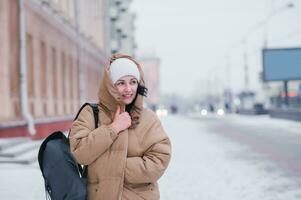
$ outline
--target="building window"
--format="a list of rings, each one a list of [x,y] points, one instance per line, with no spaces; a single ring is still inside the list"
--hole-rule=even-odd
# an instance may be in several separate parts
[[[75,99],[76,101],[80,99],[79,90],[80,87],[79,82],[79,73],[80,69],[79,71],[80,64],[79,60],[76,60],[75,76]],[[76,105],[75,110],[76,110],[79,105]]]
[[[60,77],[62,81],[62,92],[63,92],[62,96],[63,110],[65,115],[66,113],[66,102],[67,94],[66,96],[67,87],[66,80],[67,82],[66,74],[67,76],[67,72],[66,61],[65,54],[66,53],[62,52],[61,59],[61,71],[62,76]]]
[[[52,84],[53,90],[54,107],[55,114],[58,114],[58,97],[59,95],[58,84],[57,63],[57,58],[56,51],[55,47],[52,47],[51,50],[52,69],[53,77],[53,86]]]
[[[26,37],[26,50],[27,72],[27,84],[28,94],[29,98],[33,98],[35,96],[34,85],[34,67],[33,60],[34,56],[33,47],[33,40],[31,35],[29,34],[27,34]]]
[[[69,102],[68,103],[69,110],[70,112],[68,113],[72,113],[72,108],[74,91],[73,92],[74,88],[74,82],[73,84],[74,78],[74,71],[73,66],[74,68],[73,61],[73,60],[71,56],[69,56],[69,64],[68,68],[69,70],[68,75],[69,73],[68,80],[68,84],[69,82],[68,87],[69,85],[68,89],[68,93],[69,97],[67,98],[71,101]]]
[[[47,75],[46,77],[47,70],[46,72],[47,67],[46,64],[47,66],[46,57],[46,46],[44,42],[42,41],[41,40],[41,44],[40,48],[41,52],[39,53],[41,53],[40,58],[40,67],[41,71],[40,75],[41,81],[41,96],[42,98],[46,98],[47,96],[47,79],[46,81]]]
[[[47,101],[46,103],[47,95],[47,69],[46,52],[46,47],[45,42],[41,41],[40,46],[40,67],[41,71],[40,72],[40,84],[42,103],[42,107],[44,115],[45,117],[47,114]]]

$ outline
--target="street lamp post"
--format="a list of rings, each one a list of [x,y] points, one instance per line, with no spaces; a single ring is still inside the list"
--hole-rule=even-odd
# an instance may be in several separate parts
[[[245,52],[244,50],[244,53],[243,58],[244,62],[244,66],[245,78],[244,76],[245,90],[248,91],[249,89],[249,72],[248,59],[247,46],[247,42],[245,39],[243,42]]]
[[[268,23],[271,18],[280,12],[294,7],[294,4],[292,3],[288,3],[283,7],[277,8],[279,9],[274,10],[266,17],[264,25],[264,34],[263,45],[263,49],[269,48],[268,47]],[[287,106],[288,106],[289,103],[288,98],[288,81],[286,80],[284,81],[283,81],[284,97],[284,105]],[[262,83],[265,84],[267,83]]]
[[[293,3],[289,3],[287,4],[283,7],[281,7],[277,9],[272,11],[265,19],[265,20],[262,21],[262,23],[264,26],[264,38],[263,47],[266,48],[268,47],[268,23],[271,18],[280,12],[294,7],[294,4]]]
[[[250,28],[247,34],[241,42],[243,44],[244,48],[244,72],[245,76],[244,78],[245,90],[248,90],[249,88],[249,69],[248,62],[247,43],[247,37],[253,33],[256,30],[261,27],[265,28],[264,29],[263,42],[263,48],[267,48],[268,46],[268,24],[272,17],[273,17],[281,12],[294,7],[294,5],[293,3],[289,3],[284,6],[274,10],[267,15],[264,19],[260,21]],[[287,91],[287,83],[284,83],[284,90]],[[288,98],[286,93],[285,102],[288,102]]]

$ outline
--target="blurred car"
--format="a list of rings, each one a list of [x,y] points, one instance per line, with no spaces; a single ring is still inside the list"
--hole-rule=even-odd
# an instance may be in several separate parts
[[[217,109],[217,113],[216,111],[217,115],[222,116],[226,113],[225,112],[223,108],[221,108]]]

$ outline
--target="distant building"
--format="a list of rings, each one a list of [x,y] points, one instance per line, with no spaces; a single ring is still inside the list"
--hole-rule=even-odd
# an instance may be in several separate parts
[[[284,83],[280,81],[276,81],[278,82],[269,82],[268,85],[268,93],[269,101],[270,103],[269,108],[279,108],[285,106],[285,96]],[[297,80],[290,80],[292,81],[288,81],[288,106],[293,108],[296,107],[300,108],[301,104],[301,81]]]
[[[109,12],[110,20],[108,28],[109,30],[108,38],[110,49],[109,47],[110,53],[120,53],[127,54],[133,56],[136,45],[134,39],[134,32],[135,28],[134,26],[135,14],[130,11],[130,5],[132,2],[132,0],[110,0],[108,6],[109,4]]]
[[[35,137],[45,136],[52,130],[68,130],[75,113],[83,101],[97,101],[97,92],[101,75],[101,71],[107,56],[106,51],[108,47],[107,34],[108,18],[106,12],[109,0],[93,0],[89,1],[77,0],[0,0],[0,102],[1,106],[0,119],[0,137],[21,136],[27,136],[34,133],[33,129],[27,130],[27,124],[31,125],[36,130]],[[24,77],[20,76],[22,69],[25,69]]]
[[[160,103],[160,60],[158,57],[154,56],[146,56],[139,58],[139,61],[143,67],[144,71],[146,86],[148,89],[148,95],[145,101],[150,108],[154,109],[158,107]]]

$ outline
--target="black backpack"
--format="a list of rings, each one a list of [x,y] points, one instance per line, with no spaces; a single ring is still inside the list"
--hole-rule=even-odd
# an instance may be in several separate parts
[[[57,131],[48,136],[42,143],[39,150],[38,156],[38,160],[42,175],[44,179],[46,194],[46,198],[50,198],[52,200],[85,200],[87,197],[87,166],[82,167],[81,165],[77,163],[70,151],[69,139],[65,136],[63,132]],[[81,111],[84,107],[88,105],[92,107],[94,116],[95,124],[95,128],[99,127],[98,126],[98,112],[99,112],[97,104],[85,103],[79,110],[74,120],[76,120]]]

